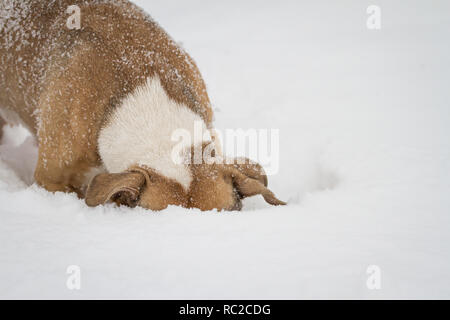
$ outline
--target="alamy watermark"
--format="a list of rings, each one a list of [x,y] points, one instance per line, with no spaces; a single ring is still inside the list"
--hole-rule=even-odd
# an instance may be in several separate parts
[[[70,290],[80,290],[81,288],[81,269],[79,266],[75,265],[71,265],[67,267],[66,272],[69,276],[67,278],[66,283],[66,287]]]
[[[381,9],[379,6],[375,5],[371,5],[367,7],[366,12],[369,15],[366,22],[366,25],[369,30],[380,30],[381,28]]]
[[[72,5],[67,8],[66,13],[70,15],[67,20],[66,23],[66,27],[70,30],[80,30],[81,28],[81,10],[79,6],[75,5]]]
[[[380,290],[381,288],[381,268],[377,265],[371,265],[367,267],[366,272],[368,275],[368,277],[366,281],[366,285],[369,290]]]
[[[171,138],[172,142],[176,143],[172,149],[171,157],[174,164],[243,164],[247,162],[244,156],[260,163],[265,169],[267,175],[273,175],[277,173],[279,169],[279,155],[280,151],[279,140],[279,129],[227,129],[223,132],[219,130],[210,131],[204,129],[204,123],[201,121],[195,121],[193,133],[187,129],[179,128],[173,131]],[[221,146],[224,146],[225,156],[221,153]]]

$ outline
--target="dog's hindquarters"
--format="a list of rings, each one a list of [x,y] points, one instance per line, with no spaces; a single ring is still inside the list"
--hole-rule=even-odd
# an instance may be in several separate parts
[[[44,83],[44,89],[41,95],[38,106],[40,123],[38,132],[39,146],[38,162],[35,172],[36,182],[50,191],[76,192],[82,197],[85,184],[85,176],[92,168],[99,167],[101,163],[97,148],[97,138],[109,106],[116,100],[122,83],[114,80],[120,73],[119,67],[115,68],[110,59],[104,59],[105,49],[99,41],[92,41],[90,35],[78,35],[77,44],[71,48],[69,54],[70,58],[61,60],[49,70],[50,77]],[[102,75],[97,78],[92,75]]]
[[[39,153],[35,174],[36,182],[50,191],[75,191],[82,196],[86,173],[102,164],[98,151],[98,135],[112,108],[117,108],[124,97],[156,74],[170,98],[184,105],[201,116],[210,127],[212,118],[212,112],[204,83],[194,62],[159,26],[139,9],[127,1],[100,2],[75,0],[74,4],[79,4],[82,15],[81,30],[73,30],[66,27],[67,16],[64,5],[73,2],[65,0],[51,3],[46,9],[41,1],[32,0],[28,2],[13,1],[17,4],[38,6],[29,12],[29,20],[25,19],[18,35],[11,31],[0,30],[0,56],[2,64],[0,68],[0,103],[15,111],[34,135],[38,135]],[[22,41],[9,41],[16,38]]]

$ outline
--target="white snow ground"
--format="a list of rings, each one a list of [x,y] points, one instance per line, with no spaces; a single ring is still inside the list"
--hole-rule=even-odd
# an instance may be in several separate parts
[[[206,298],[363,298],[450,298],[450,89],[450,1],[229,1],[199,1],[137,0],[196,60],[206,80],[216,112],[216,123],[219,128],[280,128],[280,171],[270,178],[270,186],[280,198],[289,202],[287,207],[271,207],[259,198],[249,199],[241,213],[204,213],[173,207],[159,213],[108,206],[91,209],[71,194],[50,194],[31,183],[36,150],[33,140],[20,128],[7,128],[0,150],[0,298]],[[375,3],[381,7],[381,31],[366,29],[366,7]],[[81,267],[81,290],[68,290],[66,269],[70,264]],[[378,265],[381,271],[381,289],[370,291],[366,285],[369,265]]]

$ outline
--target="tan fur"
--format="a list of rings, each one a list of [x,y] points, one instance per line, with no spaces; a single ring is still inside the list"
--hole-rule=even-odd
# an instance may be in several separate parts
[[[84,197],[84,176],[93,168],[102,164],[98,151],[98,136],[103,125],[108,122],[108,116],[124,97],[146,81],[149,77],[158,76],[169,97],[175,101],[188,107],[202,118],[212,130],[212,111],[205,85],[193,60],[150,18],[136,6],[124,0],[68,0],[52,1],[30,0],[26,16],[13,21],[20,24],[20,28],[5,29],[0,27],[0,108],[15,111],[33,134],[37,135],[39,143],[39,152],[35,175],[36,183],[51,191],[77,192],[80,197]],[[233,208],[236,204],[231,178],[223,178],[219,169],[203,165],[191,168],[196,181],[189,192],[182,195],[176,183],[154,173],[148,168],[144,178],[147,192],[139,197],[141,205],[148,208],[162,209],[171,204],[199,208],[206,210],[214,208]],[[109,200],[116,200],[120,203],[125,190],[115,189],[114,184],[119,177],[101,176],[90,185],[90,190],[96,194],[87,199],[88,204],[99,204]],[[81,12],[81,30],[70,30],[65,26],[68,16],[65,12],[70,5],[79,5]],[[219,174],[219,181],[211,181],[211,172]],[[13,1],[19,8],[25,1]],[[130,202],[124,198],[123,203]]]

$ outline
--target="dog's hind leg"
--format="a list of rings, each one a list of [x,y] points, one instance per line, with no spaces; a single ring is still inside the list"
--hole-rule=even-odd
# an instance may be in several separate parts
[[[40,127],[38,133],[38,159],[34,175],[37,184],[52,192],[76,192],[81,199],[84,195],[84,176],[94,167],[99,166],[100,159],[97,154],[96,144],[96,133],[92,124],[84,119],[83,113],[87,108],[80,109],[82,105],[89,106],[89,101],[79,98],[70,101],[70,97],[75,95],[71,91],[73,87],[69,86],[66,81],[55,81],[55,85],[47,91],[42,99],[45,103],[40,104]],[[93,123],[98,122],[88,114]]]
[[[105,111],[105,105],[107,105],[115,87],[108,81],[98,82],[93,81],[93,74],[102,74],[107,79],[114,79],[114,69],[102,57],[102,52],[88,43],[82,42],[76,48],[72,48],[72,56],[68,64],[64,64],[64,73],[58,68],[48,71],[49,76],[42,92],[38,106],[40,123],[38,134],[39,145],[37,166],[34,174],[37,184],[52,192],[76,192],[79,197],[83,197],[86,184],[86,177],[92,169],[100,166],[101,162],[97,148],[97,139]]]
[[[92,168],[100,165],[100,160],[96,153],[95,132],[91,136],[83,130],[76,127],[78,125],[77,120],[73,118],[74,113],[69,113],[61,117],[62,112],[53,112],[57,109],[66,105],[66,102],[51,100],[50,101],[51,108],[43,108],[41,111],[41,125],[38,135],[39,146],[38,151],[38,159],[34,175],[37,184],[52,192],[76,192],[80,198],[84,197],[85,180],[84,177]]]

